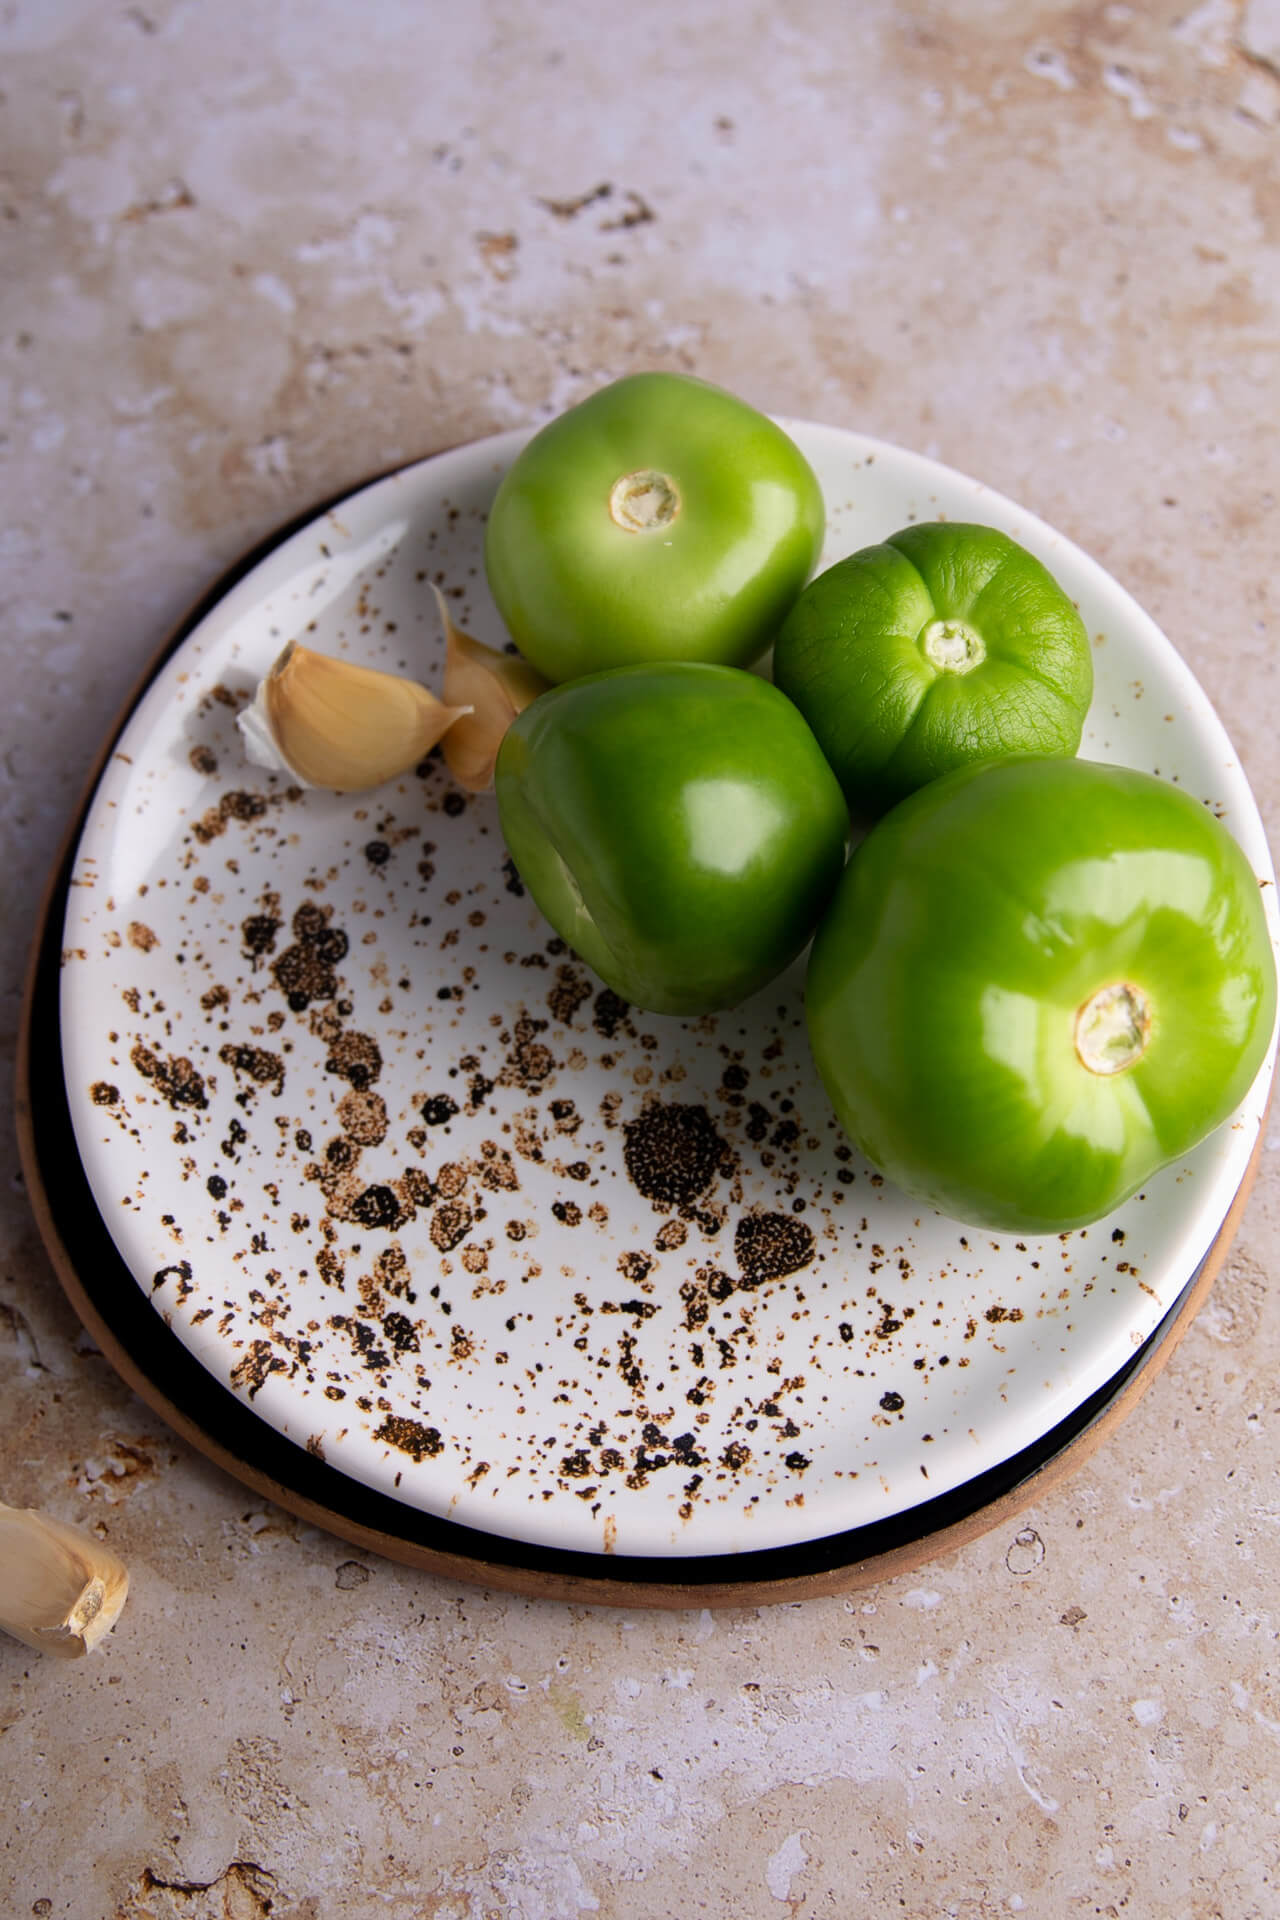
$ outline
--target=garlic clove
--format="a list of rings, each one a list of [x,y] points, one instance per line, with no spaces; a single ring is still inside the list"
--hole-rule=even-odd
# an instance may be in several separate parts
[[[16,1509],[0,1503],[0,1628],[32,1647],[63,1657],[79,1657],[92,1649],[113,1626],[124,1604],[128,1589],[128,1574],[122,1562],[89,1534],[31,1509]]]
[[[442,754],[457,783],[472,792],[488,791],[493,786],[494,766],[501,741],[514,717],[551,685],[525,661],[478,641],[455,625],[440,590],[433,585],[444,628],[446,652],[442,691],[444,700],[464,711],[443,739]]]
[[[252,762],[289,774],[301,785],[345,792],[373,788],[415,766],[460,718],[465,709],[447,705],[418,682],[320,653],[292,641],[282,651],[259,686],[253,704],[238,717],[246,751]]]

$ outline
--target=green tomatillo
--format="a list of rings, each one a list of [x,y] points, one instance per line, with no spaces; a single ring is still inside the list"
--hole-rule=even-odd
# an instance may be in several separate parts
[[[814,942],[807,978],[806,1007],[812,1050],[841,1125],[872,1163],[911,1196],[969,1224],[1016,1232],[1065,1231],[1105,1215],[1223,1122],[1241,1102],[1266,1056],[1277,1006],[1275,966],[1257,879],[1238,844],[1212,813],[1180,789],[1144,773],[1067,758],[1026,758],[948,774],[909,798],[879,822],[856,850]]]
[[[1073,603],[1040,562],[1006,535],[987,526],[932,522],[916,524],[833,565],[807,587],[784,622],[774,653],[774,678],[807,717],[839,779],[854,815],[873,819],[903,796],[955,767],[1016,754],[1076,753],[1092,691],[1092,661],[1087,633]]]
[[[736,1005],[764,985],[801,952],[841,872],[848,816],[838,786],[800,713],[769,682],[740,670],[700,662],[608,670],[549,690],[514,719],[499,750],[495,781],[502,830],[519,875],[550,923],[607,984],[628,1002],[653,1012],[689,1016]]]
[[[819,482],[799,449],[773,421],[724,390],[686,375],[652,371],[619,379],[553,420],[522,449],[498,488],[485,531],[485,568],[494,601],[519,649],[543,676],[554,682],[617,666],[670,658],[747,666],[765,651],[817,561],[826,519]]]

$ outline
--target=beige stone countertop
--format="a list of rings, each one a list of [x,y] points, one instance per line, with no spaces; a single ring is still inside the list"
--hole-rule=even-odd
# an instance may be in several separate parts
[[[1065,531],[1138,596],[1212,695],[1252,782],[1274,847],[1279,823],[1280,6],[1273,0],[897,0],[706,3],[616,13],[557,0],[279,0],[0,0],[0,431],[6,1079],[41,892],[105,728],[182,610],[238,556],[314,503],[426,451],[546,418],[616,375],[649,366],[701,373],[769,411],[863,430],[975,474]],[[94,1528],[130,1565],[133,1591],[115,1632],[85,1662],[54,1662],[0,1639],[0,1913],[86,1920],[573,1920],[889,1916],[1268,1920],[1280,1911],[1280,1323],[1268,1283],[1280,1259],[1280,1135],[1274,1114],[1241,1230],[1204,1310],[1133,1416],[1070,1481],[960,1551],[853,1593],[765,1608],[660,1612],[561,1605],[460,1586],[363,1553],[261,1501],[180,1439],[124,1387],[67,1307],[34,1225],[10,1132],[0,1302],[0,1495]]]

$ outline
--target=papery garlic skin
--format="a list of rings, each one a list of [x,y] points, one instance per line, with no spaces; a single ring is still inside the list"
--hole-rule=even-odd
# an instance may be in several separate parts
[[[250,763],[273,772],[287,774],[299,787],[310,788],[314,785],[288,763],[281,752],[274,735],[266,697],[267,681],[265,677],[259,684],[252,704],[237,715],[237,724],[241,734],[245,752]]]
[[[113,1627],[127,1598],[128,1572],[117,1556],[83,1531],[31,1509],[16,1509],[0,1503],[0,1628],[33,1648],[65,1658],[79,1657],[90,1651]]]
[[[414,768],[469,709],[445,704],[419,682],[323,654],[290,641],[259,685],[253,704],[237,718],[251,761],[287,774],[300,785],[342,792],[363,791],[377,786]]]
[[[454,623],[441,591],[433,585],[444,629],[446,654],[442,690],[444,701],[465,711],[443,738],[442,754],[457,783],[473,793],[492,790],[498,749],[512,720],[551,685],[521,657],[507,654],[473,638]]]

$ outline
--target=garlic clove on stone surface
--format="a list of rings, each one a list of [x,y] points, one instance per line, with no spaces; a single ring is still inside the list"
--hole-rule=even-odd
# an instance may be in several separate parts
[[[116,1622],[128,1593],[128,1572],[118,1557],[86,1532],[31,1509],[16,1509],[0,1503],[0,1628],[34,1648],[62,1657],[79,1657],[94,1648]]]
[[[444,629],[446,650],[442,691],[444,700],[464,712],[443,738],[442,754],[456,782],[471,792],[487,791],[493,787],[494,765],[503,736],[517,715],[551,685],[519,656],[513,656],[474,639],[454,623],[439,588],[433,585]]]
[[[344,792],[373,788],[415,766],[461,718],[466,708],[447,705],[416,681],[320,653],[290,641],[261,681],[252,705],[238,717],[249,760],[276,771],[287,773],[301,785]]]

